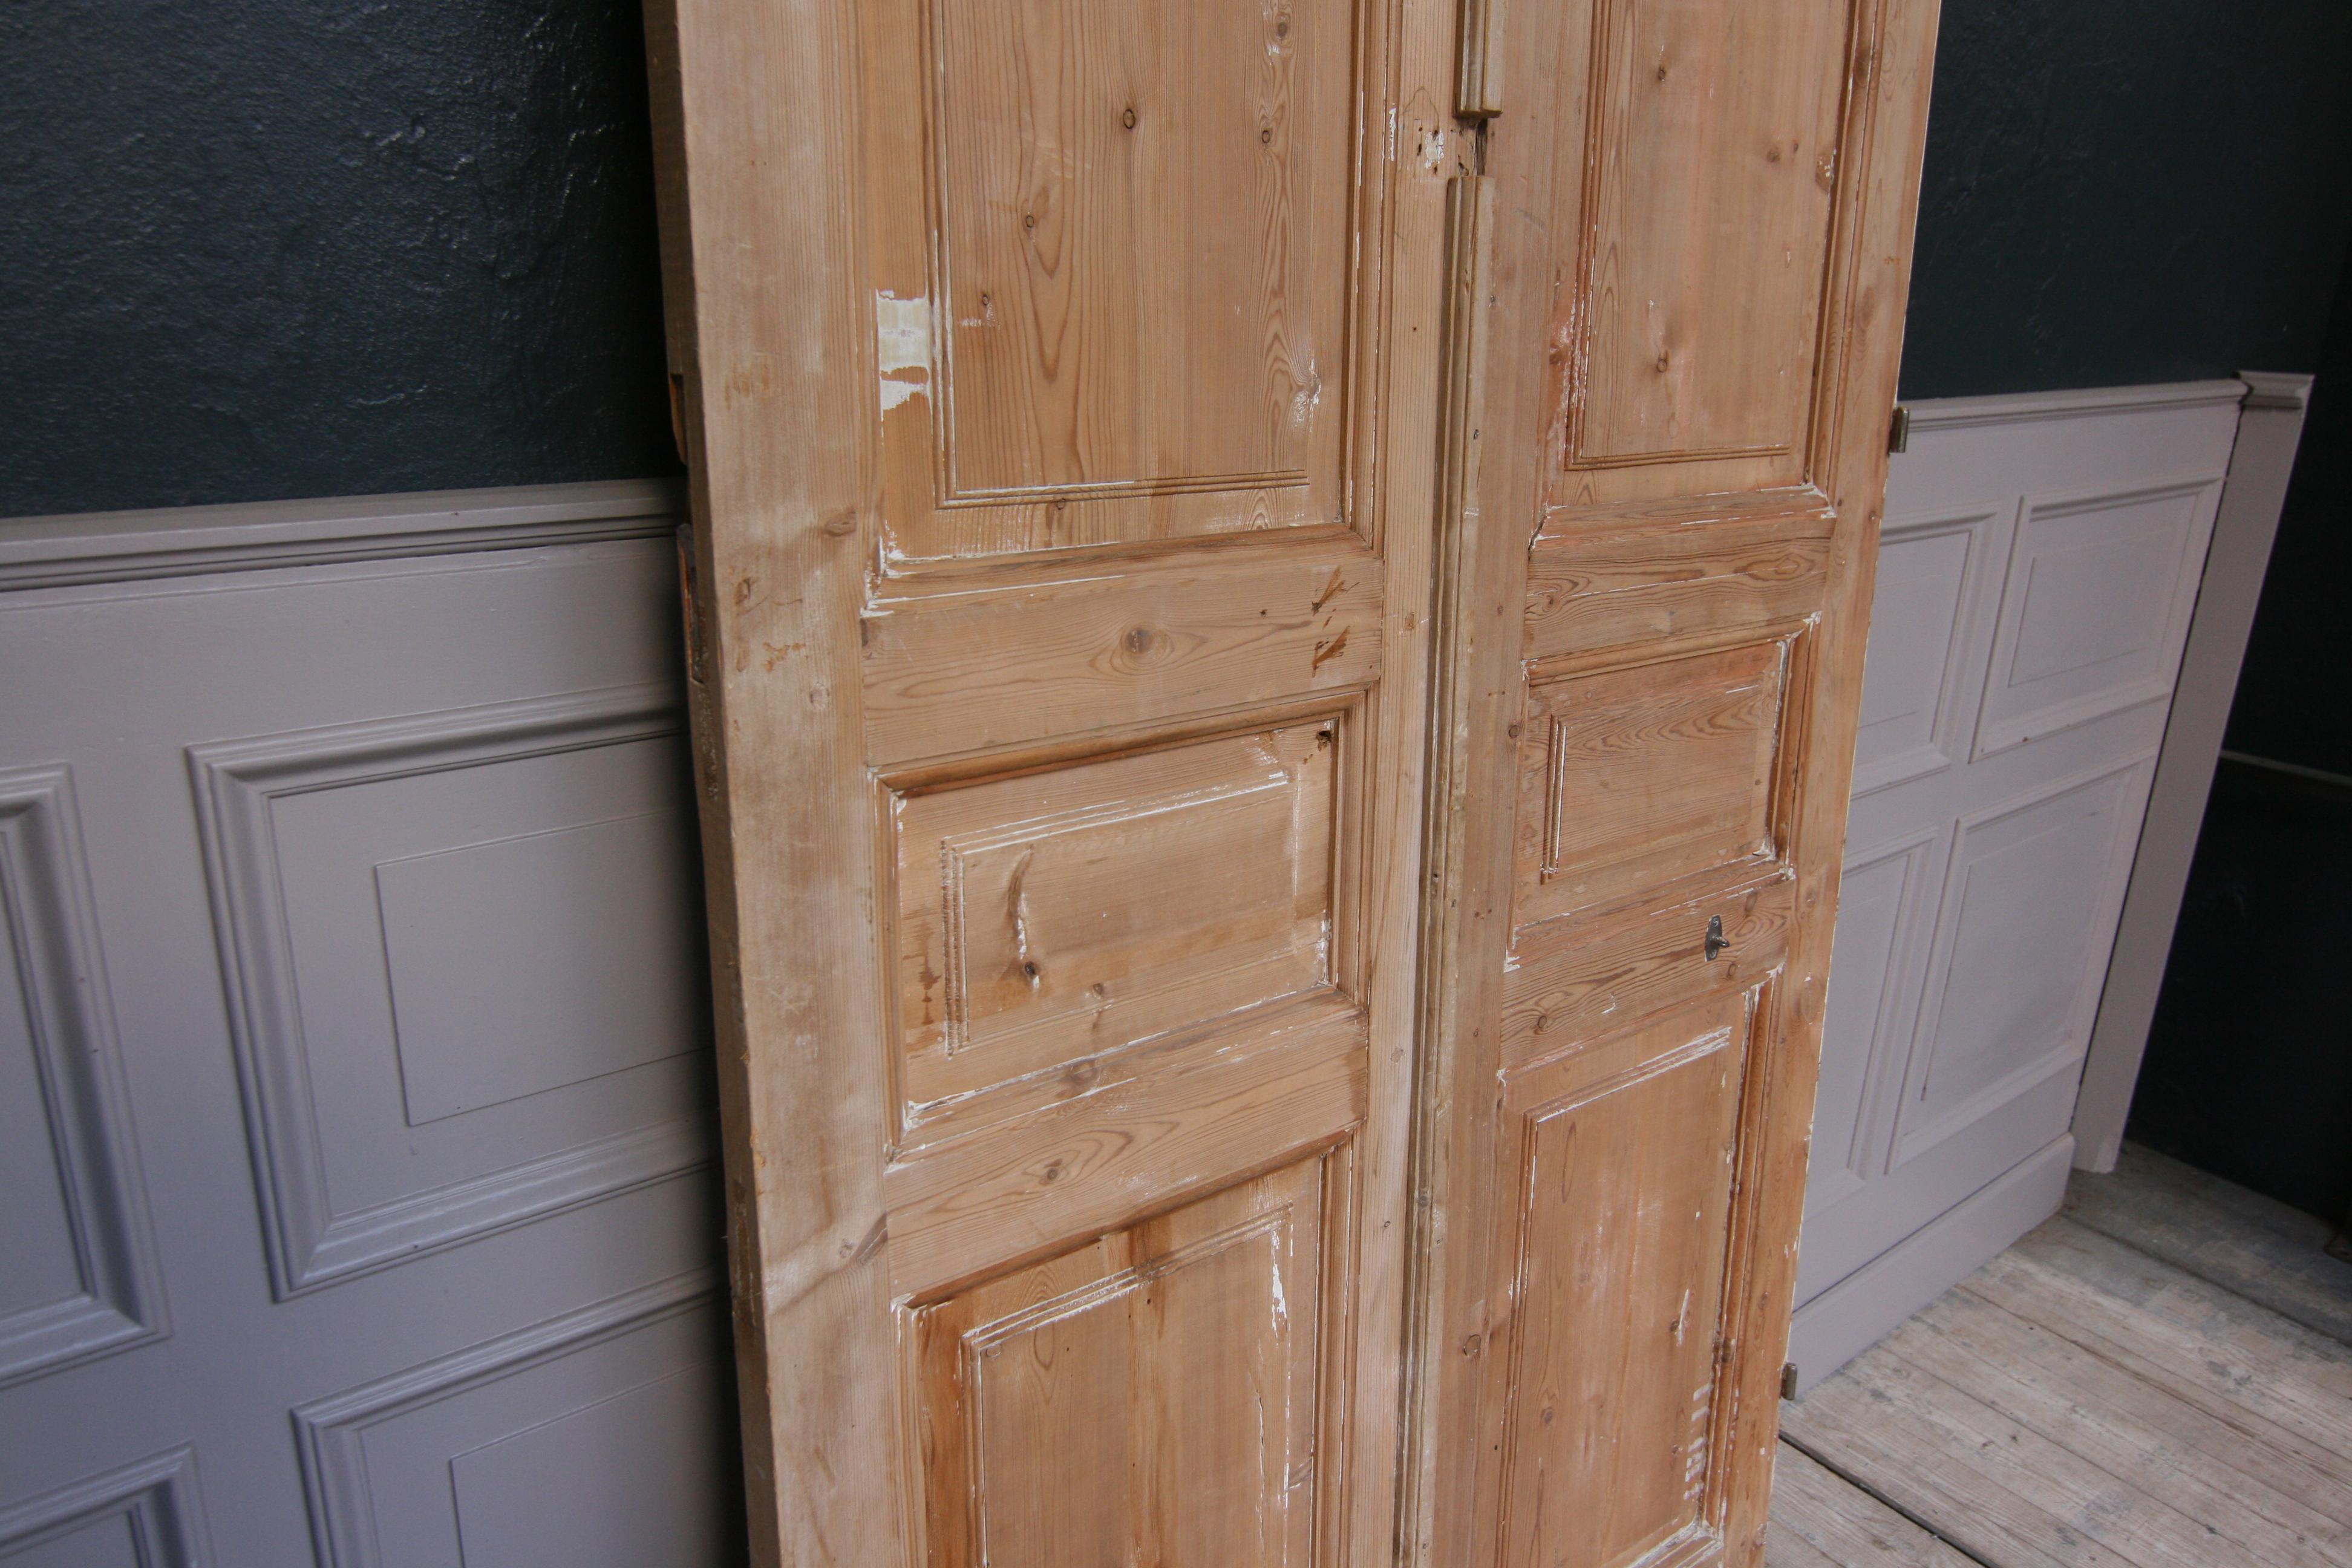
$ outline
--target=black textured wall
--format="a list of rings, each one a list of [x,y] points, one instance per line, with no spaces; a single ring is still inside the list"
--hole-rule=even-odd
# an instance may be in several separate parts
[[[2208,805],[2130,1120],[2129,1135],[2232,1181],[2352,1228],[2352,965],[2336,935],[2347,929],[2346,889],[2352,886],[2352,692],[2342,673],[2344,584],[2352,581],[2352,264],[2347,264],[2227,731],[2227,749]]]
[[[5,0],[0,25],[0,515],[674,472],[664,401],[639,19],[634,0]],[[2352,10],[2340,0],[1946,0],[1904,388],[1911,397],[2311,367],[2352,213]]]
[[[2314,370],[2352,219],[2352,10],[2340,0],[1944,0],[1902,384],[1909,398],[2227,376],[2242,369]]]
[[[0,515],[644,475],[670,471],[640,18],[635,0],[8,0],[0,5]]]

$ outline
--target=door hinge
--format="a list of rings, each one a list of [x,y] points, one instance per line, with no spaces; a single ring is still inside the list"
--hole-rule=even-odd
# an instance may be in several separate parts
[[[1794,1362],[1786,1362],[1781,1369],[1780,1383],[1780,1399],[1792,1401],[1796,1396],[1799,1375],[1799,1367]]]
[[[1456,118],[1475,121],[1492,118],[1501,113],[1501,65],[1505,0],[1460,0],[1458,10]]]
[[[1907,453],[1911,422],[1911,412],[1907,406],[1898,404],[1892,410],[1888,434],[1888,451],[1892,454]]]

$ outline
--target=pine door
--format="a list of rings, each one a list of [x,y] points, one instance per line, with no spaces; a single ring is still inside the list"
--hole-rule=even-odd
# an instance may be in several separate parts
[[[672,0],[649,13],[674,382],[697,521],[683,558],[720,1035],[736,1322],[754,1547],[761,1562],[1018,1568],[1695,1561],[1759,1536],[1864,602],[1903,291],[1930,6],[1900,0]]]
[[[1464,73],[1463,94],[1489,117],[1480,175],[1458,193],[1454,361],[1433,813],[1416,1300],[1420,1312],[1406,1522],[1419,1562],[1517,1568],[1662,1568],[1761,1560],[1874,547],[1881,510],[1936,6],[1930,0],[1495,0]]]
[[[1445,203],[1451,17],[1405,0],[681,0],[652,19],[673,362],[693,485],[692,659],[719,1005],[737,1321],[754,1536],[762,1562],[1057,1568],[1381,1563],[1391,1553],[1400,1378]]]

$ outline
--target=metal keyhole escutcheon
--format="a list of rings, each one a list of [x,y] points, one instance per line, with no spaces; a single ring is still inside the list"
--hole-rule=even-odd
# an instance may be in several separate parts
[[[1709,917],[1704,942],[1704,952],[1706,959],[1711,963],[1730,944],[1724,934],[1722,917],[1718,914]]]

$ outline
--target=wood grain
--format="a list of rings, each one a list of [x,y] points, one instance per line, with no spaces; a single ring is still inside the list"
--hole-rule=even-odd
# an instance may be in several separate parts
[[[1774,857],[1773,787],[1788,672],[1788,645],[1775,638],[1722,650],[1530,681],[1526,721],[1518,740],[1519,784],[1514,855],[1518,869],[1515,920],[1521,925],[1660,887],[1692,874],[1761,863]]]
[[[1980,1568],[1972,1560],[1843,1479],[1802,1451],[1784,1443],[1777,1452],[1771,1525],[1765,1568]]]
[[[663,189],[666,298],[696,517],[690,647],[720,1034],[751,1550],[760,1564],[903,1564],[969,1555],[1095,1566],[1107,1542],[1054,1510],[1097,1491],[1072,1464],[1137,1458],[1119,1545],[1198,1561],[1384,1563],[1394,1502],[1431,554],[1424,521],[1433,506],[1451,14],[1416,0],[1157,0],[1110,8],[1056,0],[972,8],[913,0],[676,0],[647,17]],[[1075,1360],[1146,1356],[1156,1371],[1069,1400],[989,1395],[966,1486],[928,1433],[919,1315],[1043,1289],[1055,1262],[1121,1248],[1136,1269],[1195,1216],[1283,1186],[1289,1167],[1319,1173],[1282,1292],[1299,1319],[1270,1360],[1266,1271],[1204,1261],[1067,1324]],[[1244,1442],[1238,1389],[1313,1405],[1265,1443]],[[1018,1456],[1099,1433],[1119,1433],[1055,1471]],[[997,1536],[964,1499],[993,1473],[1005,1480]]]
[[[1351,0],[1222,1],[1108,7],[1051,0],[981,7],[890,0],[877,9],[866,68],[866,127],[875,175],[873,308],[880,354],[885,549],[898,562],[979,557],[1338,521],[1347,510],[1342,468],[1351,379],[1347,322],[1356,296],[1349,232],[1360,104],[1351,87],[1358,12]]]
[[[1713,635],[1732,628],[1801,619],[1822,600],[1831,552],[1825,519],[1803,517],[1710,524],[1699,547],[1677,532],[1649,531],[1587,539],[1538,539],[1528,566],[1526,637],[1527,658],[1543,659],[1631,644]]]
[[[1381,669],[1388,574],[1381,561],[1358,548],[1290,552],[1266,561],[1255,551],[1174,559],[1000,592],[975,593],[869,612],[861,622],[866,709],[876,758],[887,763],[972,752],[1269,703],[1307,693],[1362,688]]]
[[[1326,1161],[1307,1159],[961,1293],[915,1314],[930,1516],[938,1521],[929,1562],[946,1568],[996,1563],[1075,1568],[1117,1563],[1224,1563],[1306,1568],[1315,1532],[1311,1481],[1326,1406],[1318,1383],[1318,1349],[1327,1331],[1323,1233]]]
[[[1073,1068],[1171,1031],[1335,986],[1339,910],[1335,880],[1340,719],[1327,718],[906,795],[891,803],[898,895],[897,994],[908,1114],[1035,1073]],[[1156,891],[1149,904],[1127,897],[1140,886]]]
[[[1505,1568],[1690,1560],[1719,1537],[1726,1500],[1713,1448],[1723,1424],[1719,1367],[1727,1230],[1738,1150],[1738,1111],[1749,1050],[1749,997],[1737,994],[1685,1012],[1549,1067],[1513,1073],[1505,1089],[1510,1188],[1524,1195],[1515,1220],[1507,1311],[1492,1323],[1487,1361],[1502,1426],[1493,1538]],[[1669,1542],[1687,1543],[1691,1556],[1667,1556]]]
[[[1505,982],[1499,1026],[1499,1053],[1506,1068],[1530,1062],[1706,994],[1748,991],[1783,967],[1793,911],[1793,879],[1783,870],[1742,889],[1612,912],[1602,918],[1560,921],[1522,935]],[[1711,959],[1706,951],[1711,921],[1719,921],[1723,945]]]

